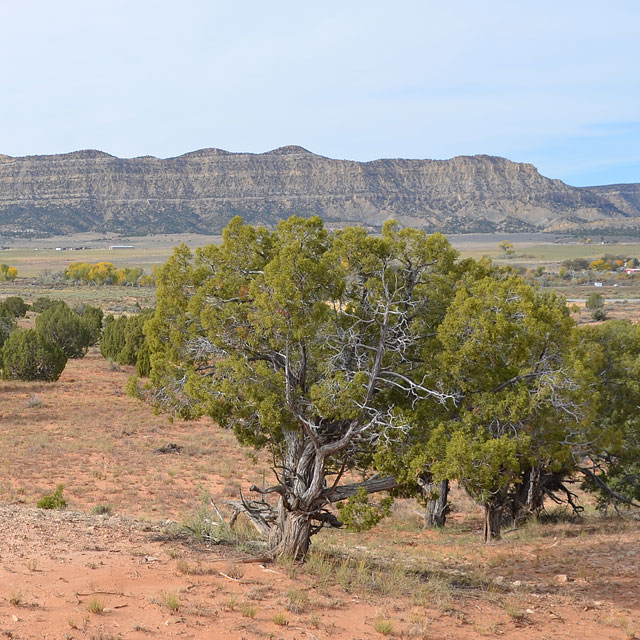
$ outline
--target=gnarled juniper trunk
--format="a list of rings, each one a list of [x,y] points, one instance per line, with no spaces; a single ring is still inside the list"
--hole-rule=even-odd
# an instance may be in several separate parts
[[[271,553],[275,556],[288,556],[298,560],[304,558],[309,550],[311,535],[311,516],[306,512],[287,510],[285,500],[281,499],[278,506],[278,518],[276,524],[271,531],[268,542]]]
[[[444,527],[448,510],[448,500],[449,484],[448,480],[444,480],[438,483],[433,482],[431,474],[425,473],[419,480],[419,484],[424,498],[426,502],[426,506],[424,516],[424,528]]]

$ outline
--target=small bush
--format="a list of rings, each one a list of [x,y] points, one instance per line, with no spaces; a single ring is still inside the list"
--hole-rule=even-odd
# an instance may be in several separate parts
[[[42,313],[51,306],[61,301],[54,299],[42,296],[37,298],[31,305],[31,310],[36,313]]]
[[[597,308],[593,310],[591,314],[591,318],[595,321],[606,321],[607,319],[607,312],[602,308]]]
[[[252,618],[252,619],[256,617],[257,611],[257,607],[253,606],[254,605],[244,604],[240,609],[241,615],[244,617]]]
[[[106,502],[101,504],[95,505],[92,509],[92,513],[96,515],[110,515],[112,512],[112,506]]]
[[[160,599],[163,605],[168,609],[173,612],[177,612],[181,607],[181,603],[178,596],[175,592],[162,592]]]
[[[3,378],[8,379],[54,381],[59,378],[67,362],[67,357],[64,351],[56,345],[49,342],[35,330],[24,330],[11,333],[5,342],[2,351]]]
[[[37,503],[37,507],[43,509],[58,509],[58,510],[66,508],[67,504],[66,500],[62,497],[63,485],[59,484],[53,494],[43,496]]]
[[[103,614],[105,607],[103,601],[96,597],[92,597],[87,603],[87,609],[90,613],[97,614]]]
[[[49,342],[58,346],[64,351],[68,358],[80,358],[84,356],[88,348],[94,339],[94,335],[87,325],[77,313],[73,311],[63,302],[56,302],[36,318],[36,331]]]
[[[29,305],[19,296],[10,296],[5,299],[1,304],[2,308],[9,312],[12,316],[16,318],[20,317],[24,317],[29,309]]]
[[[43,402],[37,394],[33,394],[29,399],[27,403],[27,408],[34,408],[43,406],[44,404]]]
[[[279,612],[273,615],[272,620],[276,625],[281,626],[286,626],[290,623],[289,622],[287,617],[285,613]]]
[[[384,619],[377,619],[374,623],[374,627],[375,631],[376,631],[382,635],[390,635],[393,631],[393,625],[391,621]]]

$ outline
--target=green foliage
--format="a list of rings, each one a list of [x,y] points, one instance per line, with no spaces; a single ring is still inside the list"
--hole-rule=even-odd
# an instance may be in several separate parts
[[[94,339],[94,334],[78,314],[72,310],[63,301],[57,301],[36,317],[36,331],[47,341],[58,346],[64,351],[68,358],[80,358],[84,356],[89,346]]]
[[[17,296],[10,296],[5,299],[1,304],[0,302],[0,307],[5,310],[16,318],[24,317],[29,309],[29,305],[25,303],[21,297]]]
[[[85,304],[83,304],[73,310],[80,316],[90,332],[90,345],[93,345],[97,343],[101,336],[104,313],[101,308]]]
[[[151,370],[150,350],[147,341],[143,342],[138,351],[136,363],[136,372],[139,377],[149,377]]]
[[[14,331],[5,342],[2,351],[3,377],[9,379],[56,381],[66,366],[67,357],[64,351],[56,345],[49,342],[38,332],[34,330],[25,330],[23,331]]]
[[[591,318],[595,321],[600,322],[606,321],[608,317],[606,311],[602,308],[597,308],[593,310],[591,314]]]
[[[127,316],[121,316],[114,320],[112,316],[108,316],[105,320],[104,328],[100,346],[100,350],[103,357],[110,360],[117,361],[119,355],[125,345],[125,332],[127,321]]]
[[[587,309],[592,310],[601,309],[604,305],[604,300],[603,296],[599,293],[591,293],[588,298],[585,305]]]
[[[190,419],[206,413],[223,427],[232,429],[241,443],[271,450],[282,481],[277,489],[288,496],[285,505],[295,505],[299,518],[278,520],[277,526],[285,527],[318,514],[320,523],[325,503],[325,474],[343,466],[368,472],[372,465],[372,456],[390,432],[405,429],[414,398],[431,393],[423,383],[427,367],[415,367],[432,348],[434,328],[445,311],[461,271],[455,263],[456,254],[443,236],[386,224],[380,237],[369,236],[363,228],[348,228],[330,234],[317,217],[306,219],[292,217],[271,231],[246,225],[236,217],[224,231],[222,244],[199,248],[195,254],[183,245],[158,272],[157,310],[144,327],[151,352],[150,390],[142,390],[159,409],[172,411]],[[486,265],[466,262],[468,269],[486,272]],[[299,545],[288,551],[299,556]]]
[[[18,327],[14,316],[11,312],[0,305],[0,348],[2,347],[11,333],[13,331]]]
[[[63,485],[59,483],[54,493],[43,496],[37,503],[37,507],[41,509],[56,510],[66,509],[67,503],[62,494],[63,492]]]
[[[31,310],[36,313],[41,313],[51,306],[57,303],[62,301],[42,296],[34,301],[31,306]]]
[[[137,364],[139,353],[145,343],[144,324],[153,315],[153,311],[146,310],[128,317],[124,329],[124,344],[121,350],[117,355],[116,360],[121,364]],[[148,360],[148,350],[142,355]],[[141,368],[145,371],[145,364],[141,362]],[[148,376],[149,366],[147,363],[146,370]]]
[[[379,505],[375,505],[370,502],[368,493],[365,488],[361,487],[354,496],[351,497],[346,501],[338,505],[338,511],[341,519],[350,531],[359,532],[371,529],[375,526],[385,517],[390,516],[393,498],[389,497],[383,499]]]
[[[101,352],[104,357],[124,365],[136,365],[137,372],[140,377],[147,377],[150,372],[150,352],[145,340],[144,325],[153,315],[153,311],[147,310],[128,317],[122,316],[115,320],[111,317],[106,319],[101,345]]]
[[[590,410],[584,426],[590,444],[583,452],[581,467],[585,470],[585,488],[594,491],[599,495],[602,506],[623,504],[609,489],[628,500],[640,501],[640,419],[636,408],[640,405],[640,330],[629,321],[611,320],[603,324],[580,327],[575,352],[575,366],[579,371],[586,404]]]

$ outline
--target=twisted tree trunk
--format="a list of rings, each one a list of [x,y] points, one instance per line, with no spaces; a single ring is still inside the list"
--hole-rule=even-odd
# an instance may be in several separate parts
[[[439,527],[444,527],[448,510],[448,503],[449,481],[445,479],[439,483],[426,482],[420,486],[426,499],[426,507],[424,515],[424,529]]]

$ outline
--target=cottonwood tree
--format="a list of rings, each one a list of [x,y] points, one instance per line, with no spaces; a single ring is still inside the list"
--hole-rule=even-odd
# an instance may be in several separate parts
[[[410,426],[406,413],[415,402],[428,398],[437,405],[453,399],[429,381],[421,354],[426,331],[432,335],[435,328],[427,325],[435,307],[440,315],[449,298],[440,292],[450,286],[456,254],[444,237],[386,224],[380,237],[370,237],[363,228],[349,228],[329,234],[318,217],[307,219],[293,217],[278,224],[274,231],[248,226],[236,217],[224,231],[222,245],[200,248],[195,254],[181,245],[157,275],[157,310],[145,327],[152,362],[150,397],[159,408],[176,411],[187,418],[207,414],[222,426],[233,430],[241,443],[270,450],[278,483],[260,491],[262,500],[243,503],[267,535],[272,553],[303,557],[313,535],[325,524],[340,525],[329,505],[354,495],[362,486],[368,492],[395,487],[393,478],[368,477],[360,483],[342,484],[346,471],[370,471],[374,450]],[[277,506],[268,502],[268,496],[277,497]]]
[[[516,513],[534,510],[542,505],[546,485],[568,473],[574,464],[573,452],[583,436],[580,426],[583,417],[576,394],[578,387],[569,361],[573,324],[563,300],[532,288],[516,275],[499,279],[487,277],[458,290],[437,333],[441,349],[437,357],[439,371],[447,373],[447,392],[457,399],[455,410],[433,430],[427,450],[433,460],[432,471],[436,479],[456,479],[484,509],[484,541],[500,537],[501,520],[507,508]]]

